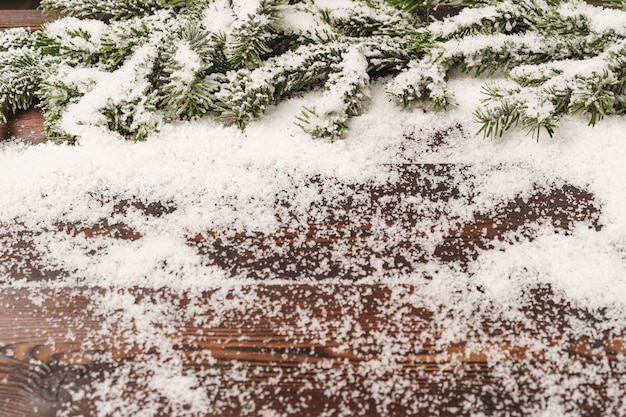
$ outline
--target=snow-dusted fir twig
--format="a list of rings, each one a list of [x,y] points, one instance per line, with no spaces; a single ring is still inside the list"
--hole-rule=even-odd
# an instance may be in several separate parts
[[[34,40],[25,29],[13,29],[0,33],[0,68],[11,67],[11,70],[0,71],[0,122],[6,123],[8,114],[31,107],[35,99],[37,87],[41,80],[40,56],[39,52],[34,46]]]
[[[419,10],[426,10],[427,14],[431,9],[435,9],[442,5],[458,5],[462,3],[462,0],[453,0],[449,1],[443,0],[389,0],[389,3],[394,6],[401,8],[409,12],[415,12]]]
[[[475,113],[477,120],[483,125],[479,132],[489,137],[500,136],[512,126],[521,126],[537,136],[543,128],[552,136],[561,115],[583,113],[590,115],[590,124],[594,124],[605,115],[621,112],[624,105],[624,76],[626,69],[620,55],[623,41],[626,37],[626,13],[592,6],[580,0],[539,0],[533,1],[505,0],[483,2],[477,6],[465,8],[458,15],[430,25],[428,29],[435,40],[433,47],[425,57],[408,65],[407,69],[389,84],[388,92],[406,105],[416,99],[431,98],[431,107],[437,109],[444,108],[455,99],[446,90],[446,78],[450,69],[459,67],[467,72],[492,74],[498,70],[505,71],[509,75],[505,81],[486,85],[483,104]]]
[[[516,125],[526,129],[538,137],[543,128],[551,136],[558,126],[560,118],[567,114],[584,114],[588,116],[590,125],[594,125],[606,115],[622,113],[626,103],[626,13],[614,10],[603,10],[582,4],[566,4],[557,9],[562,22],[569,23],[560,27],[551,26],[552,34],[561,36],[569,40],[570,56],[563,57],[557,56],[549,62],[524,65],[511,69],[508,82],[490,83],[485,89],[486,96],[481,107],[475,111],[477,120],[482,123],[481,132],[488,136],[501,136],[507,128]],[[549,36],[545,36],[544,42],[548,42]],[[578,37],[571,34],[578,32]]]
[[[369,81],[367,61],[357,45],[346,51],[339,62],[332,67],[333,71],[328,78],[326,89],[322,102],[316,106],[305,108],[300,120],[300,126],[314,137],[334,139],[339,138],[348,129],[347,122],[349,117],[358,114]]]
[[[488,136],[502,136],[505,130],[514,125],[518,125],[529,130],[538,136],[543,127],[551,136],[558,125],[560,117],[565,114],[588,114],[590,119],[589,124],[594,125],[606,115],[621,113],[626,106],[626,96],[624,92],[626,81],[626,40],[623,40],[598,56],[578,61],[566,60],[537,65],[520,66],[510,72],[510,81],[490,84],[485,87],[486,98],[482,107],[476,111],[476,117],[482,124],[481,132]]]
[[[303,45],[293,51],[289,51],[279,56],[268,59],[259,67],[253,70],[244,69],[228,72],[215,95],[216,101],[216,107],[220,112],[220,117],[225,120],[229,120],[243,128],[252,120],[259,118],[271,102],[287,94],[311,87],[314,83],[327,78],[333,64],[340,62],[341,55],[338,43],[331,43]]]
[[[301,124],[316,137],[335,139],[346,129],[348,121],[360,108],[370,76],[399,70],[423,55],[430,46],[430,36],[424,32],[415,16],[390,6],[383,0],[334,1],[308,0],[104,0],[43,0],[42,7],[63,11],[74,17],[66,17],[45,26],[42,31],[30,36],[34,47],[28,49],[16,40],[12,45],[13,50],[40,54],[47,65],[28,74],[46,73],[23,83],[31,89],[23,94],[16,88],[7,89],[2,117],[39,99],[46,118],[46,131],[51,140],[75,142],[91,126],[105,128],[139,141],[170,120],[212,115],[244,128],[250,121],[261,117],[269,104],[299,91],[326,86],[328,93],[314,112],[330,123],[322,129],[323,122]],[[16,60],[7,60],[1,70],[20,63]],[[357,72],[354,67],[343,68],[343,64],[359,62]],[[105,16],[107,23],[96,19]]]
[[[621,112],[624,105],[624,68],[622,44],[626,38],[626,14],[623,0],[611,2],[619,9],[605,9],[589,5],[580,0],[502,0],[462,1],[459,15],[426,25],[415,15],[389,5],[389,1],[403,8],[434,7],[444,2],[413,0],[143,0],[43,0],[42,6],[72,15],[49,24],[35,34],[10,30],[0,37],[0,122],[12,113],[39,101],[45,113],[47,135],[53,140],[75,142],[93,126],[113,131],[125,137],[140,141],[169,121],[210,115],[243,128],[251,121],[260,118],[270,104],[310,88],[324,88],[324,97],[304,110],[298,123],[313,136],[336,140],[347,129],[349,118],[361,110],[370,79],[382,74],[393,76],[387,91],[406,106],[419,99],[428,99],[435,110],[446,109],[454,100],[447,87],[448,72],[454,68],[487,75],[500,71],[507,76],[505,82],[488,84],[483,105],[475,113],[486,136],[499,136],[515,124],[535,132],[545,128],[551,135],[563,114],[588,113],[592,125],[606,115]]]

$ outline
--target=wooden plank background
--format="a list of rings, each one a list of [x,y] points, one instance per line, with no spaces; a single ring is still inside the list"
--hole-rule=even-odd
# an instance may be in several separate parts
[[[260,279],[258,283],[221,290],[182,293],[168,289],[73,287],[55,288],[44,281],[64,271],[47,271],[30,241],[33,231],[24,230],[11,248],[0,247],[0,264],[20,266],[9,270],[10,278],[42,283],[40,288],[5,285],[0,293],[0,415],[5,416],[63,416],[136,415],[127,404],[153,410],[155,416],[175,414],[171,397],[144,396],[153,372],[168,365],[167,358],[175,351],[183,374],[194,375],[213,400],[204,414],[217,416],[266,415],[270,411],[306,416],[337,415],[457,416],[483,412],[488,415],[522,415],[545,398],[545,389],[555,384],[565,391],[554,395],[585,391],[585,396],[571,399],[568,412],[590,415],[623,415],[624,400],[612,397],[611,384],[621,384],[626,373],[626,328],[605,328],[605,312],[582,310],[560,298],[549,286],[536,286],[523,295],[527,302],[520,316],[513,319],[485,305],[473,312],[440,309],[428,304],[428,297],[415,286],[391,288],[381,284],[348,285],[326,281],[317,285],[289,283],[294,271],[323,281],[340,267],[336,265],[319,273],[314,260],[324,258],[334,242],[346,242],[345,229],[352,230],[349,240],[359,256],[374,257],[381,254],[368,246],[368,224],[353,225],[346,213],[380,209],[390,220],[413,226],[420,213],[394,212],[392,203],[398,195],[407,194],[432,199],[454,198],[455,190],[446,173],[463,167],[426,164],[397,165],[399,181],[384,187],[362,188],[363,200],[330,209],[327,223],[296,232],[281,230],[265,235],[240,235],[223,242],[208,232],[189,238],[189,244],[230,273]],[[582,222],[600,230],[600,209],[590,192],[567,184],[563,187],[539,191],[526,199],[516,198],[491,213],[477,213],[473,223],[457,225],[434,253],[443,261],[466,262],[510,233],[547,220],[564,233]],[[34,109],[20,113],[0,129],[3,141],[14,136],[32,146],[45,141],[40,111]],[[141,311],[162,311],[163,327],[152,323],[143,330],[135,319],[102,309],[102,297],[125,297]],[[89,236],[106,234],[121,239],[136,239],[141,236],[124,225],[104,223],[92,226],[65,225],[67,232]],[[39,12],[0,11],[0,27],[28,26],[38,28],[44,18]],[[105,412],[96,395],[104,384],[121,408]],[[453,344],[446,337],[446,317],[466,324]],[[420,253],[409,241],[388,244],[390,253],[400,247],[407,253]],[[157,215],[168,208],[158,204],[140,207],[148,215]],[[285,284],[263,284],[263,278],[286,277]],[[349,271],[349,278],[358,279],[369,273],[368,269]],[[442,185],[426,184],[420,178],[438,176]],[[407,267],[399,261],[387,267],[390,274]],[[317,242],[313,248],[292,243],[303,239]],[[193,304],[193,316],[184,313]],[[7,236],[0,226],[0,241]],[[119,320],[111,327],[111,316]]]
[[[53,15],[46,14],[39,10],[0,10],[0,30],[2,30],[14,27],[21,27],[30,28],[34,30],[40,29],[42,23],[52,19]]]

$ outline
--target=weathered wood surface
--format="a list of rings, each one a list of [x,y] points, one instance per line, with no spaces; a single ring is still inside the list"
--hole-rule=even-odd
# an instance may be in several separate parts
[[[20,112],[18,116],[11,119],[5,124],[0,124],[0,138],[2,139],[19,138],[19,140],[30,144],[34,144],[46,142],[47,138],[43,130],[43,117],[40,110],[34,108],[26,111]]]
[[[30,28],[32,30],[39,30],[44,22],[54,19],[54,14],[49,13],[38,10],[0,10],[0,30],[16,27]]]
[[[95,416],[102,406],[102,386],[111,387],[113,408],[107,415],[132,415],[127,406],[151,407],[156,415],[177,415],[170,398],[153,396],[152,375],[174,351],[182,372],[197,376],[201,387],[213,396],[203,415],[210,416],[264,415],[266,410],[304,416],[337,415],[457,416],[480,412],[490,415],[526,415],[531,405],[545,401],[545,392],[556,384],[562,397],[584,386],[585,398],[572,397],[569,410],[584,415],[620,415],[620,401],[612,397],[610,387],[625,375],[626,328],[605,328],[603,313],[578,309],[554,294],[549,286],[532,287],[525,295],[521,315],[511,318],[486,305],[470,312],[430,306],[418,286],[395,287],[370,284],[263,284],[263,279],[280,277],[289,280],[300,274],[324,281],[340,271],[344,277],[358,279],[372,272],[365,268],[350,270],[330,262],[324,270],[316,267],[337,242],[351,249],[346,256],[384,260],[390,276],[420,262],[421,250],[412,240],[384,237],[371,248],[370,223],[351,224],[351,217],[365,221],[371,212],[383,213],[388,221],[410,229],[424,213],[399,209],[398,196],[421,195],[424,199],[457,199],[459,192],[447,177],[456,166],[430,164],[397,165],[399,181],[380,187],[335,183],[332,187],[350,187],[354,199],[329,204],[325,224],[311,224],[304,230],[278,230],[273,234],[234,235],[225,240],[209,231],[189,238],[189,244],[230,274],[260,279],[257,284],[244,285],[231,290],[180,293],[174,290],[118,289],[76,287],[53,289],[44,281],[64,272],[46,270],[29,238],[38,231],[23,230],[16,245],[0,249],[0,264],[20,266],[9,271],[13,279],[42,282],[41,289],[15,287],[0,293],[0,402],[5,416]],[[489,213],[477,213],[472,224],[455,224],[433,255],[438,259],[463,264],[510,233],[528,230],[527,239],[533,238],[531,225],[547,221],[564,234],[581,222],[600,230],[599,209],[591,193],[567,185],[514,199]],[[58,225],[66,233],[88,237],[100,235],[133,240],[142,236],[123,224],[110,224],[105,220],[95,225]],[[137,317],[103,309],[105,297],[124,297],[142,311],[162,310],[142,329]],[[36,111],[19,113],[11,123],[27,132],[40,132],[42,120]],[[166,205],[123,202],[115,207],[121,214],[131,205],[153,217],[171,210]],[[466,324],[455,343],[445,340],[447,316]],[[469,295],[480,297],[480,287]],[[439,178],[431,183],[423,178]]]
[[[373,336],[390,330],[388,307],[398,308],[397,295],[382,286],[366,285],[348,287],[330,284],[321,286],[299,285],[262,286],[251,289],[263,303],[245,310],[234,310],[214,324],[222,306],[207,306],[192,317],[180,318],[176,333],[169,335],[171,346],[184,354],[182,369],[200,375],[202,386],[220,395],[205,415],[262,415],[263,405],[282,413],[295,404],[306,404],[299,416],[338,415],[340,404],[361,415],[465,415],[481,411],[491,414],[525,415],[524,410],[542,396],[543,378],[565,381],[569,378],[589,378],[586,398],[573,399],[571,409],[587,415],[618,415],[609,388],[623,368],[620,357],[626,354],[626,336],[601,331],[600,336],[568,340],[569,319],[595,321],[567,305],[551,305],[548,291],[535,291],[536,305],[525,311],[526,318],[535,322],[536,328],[524,328],[522,323],[475,320],[471,327],[481,327],[492,339],[477,348],[470,339],[443,349],[437,348],[438,335],[429,334],[435,314],[429,310],[413,308],[409,300],[418,290],[407,288],[406,305],[399,305],[403,314],[394,316],[396,334]],[[95,415],[97,406],[89,401],[92,384],[104,381],[116,387],[115,367],[143,362],[153,366],[167,356],[168,346],[137,346],[122,319],[118,328],[105,327],[101,316],[91,310],[92,302],[106,291],[102,289],[71,288],[58,290],[42,289],[35,305],[28,290],[6,291],[0,295],[0,396],[4,416],[54,416],[58,409],[73,409],[68,415]],[[207,292],[191,296],[159,291],[132,290],[127,294],[139,304],[152,303],[177,307],[190,303],[190,297],[210,301],[214,294]],[[134,403],[141,407],[156,406],[162,416],[171,413],[166,401],[160,404],[141,403],[141,388],[149,382],[149,370],[138,365],[116,395],[135,396]],[[382,411],[368,396],[349,398],[342,394],[368,393],[377,385],[396,380],[398,385],[385,394],[389,400]],[[565,335],[548,340],[543,351],[518,341],[539,336],[544,330]],[[324,340],[300,324],[304,313],[314,319],[323,319],[326,336]],[[460,411],[469,396],[476,396],[477,409]],[[362,307],[354,311],[346,300],[358,295]],[[605,385],[586,375],[603,372]],[[393,372],[386,370],[376,374],[388,360],[394,363]],[[358,323],[360,327],[347,330],[344,323]],[[492,366],[494,357],[499,357],[499,367]],[[239,398],[245,392],[254,393],[253,397]],[[565,370],[559,362],[565,360],[570,364]],[[338,389],[327,392],[335,384]],[[516,393],[510,391],[514,382]]]
[[[524,415],[537,403],[545,400],[545,390],[556,385],[562,389],[555,396],[584,391],[586,396],[571,399],[568,411],[585,415],[622,415],[623,400],[612,396],[611,386],[623,383],[626,329],[603,326],[604,312],[582,310],[563,301],[546,286],[529,289],[521,316],[512,318],[483,306],[478,313],[437,309],[414,285],[394,290],[380,284],[256,284],[221,292],[217,290],[181,293],[171,290],[89,288],[85,287],[53,288],[43,281],[64,271],[46,271],[28,237],[37,231],[24,230],[13,248],[0,247],[0,264],[17,266],[9,271],[12,280],[42,281],[41,288],[23,288],[18,283],[0,292],[0,415],[8,417],[29,416],[93,416],[103,413],[102,387],[110,387],[111,403],[119,406],[103,415],[138,415],[124,406],[130,404],[155,410],[154,415],[175,415],[171,397],[142,397],[158,367],[167,364],[167,355],[175,351],[185,374],[194,375],[213,401],[204,414],[218,416],[263,415],[270,410],[304,416],[337,415],[457,416],[483,412],[488,415]],[[359,257],[395,259],[384,267],[392,274],[419,260],[421,250],[410,240],[392,239],[373,250],[369,245],[371,223],[351,224],[349,213],[357,210],[362,221],[373,210],[387,214],[387,220],[410,228],[423,213],[393,210],[398,196],[418,194],[429,199],[455,199],[458,192],[446,177],[452,165],[409,164],[396,166],[400,180],[385,187],[365,187],[359,190],[364,198],[333,205],[324,224],[312,224],[304,230],[276,230],[274,234],[235,235],[226,240],[209,232],[189,237],[189,244],[231,274],[263,279],[274,277],[290,279],[301,273],[321,280],[332,277],[340,267],[331,263],[324,271],[314,267],[334,243],[348,244]],[[599,207],[587,191],[567,185],[514,199],[490,213],[476,213],[473,224],[456,224],[434,253],[439,259],[463,264],[510,233],[547,220],[564,234],[581,221],[599,230]],[[19,112],[7,125],[0,126],[0,137],[35,145],[45,141],[39,110]],[[97,225],[58,225],[68,233],[136,240],[141,236],[123,224],[109,224],[105,219]],[[102,297],[123,297],[143,311],[161,310],[144,329],[138,319],[102,309]],[[456,343],[445,340],[445,318],[451,314],[467,322]],[[14,20],[14,15],[0,10],[0,26],[36,25],[36,21]],[[140,208],[148,215],[156,216],[169,208],[158,204]],[[347,271],[349,278],[357,279],[370,272],[366,269]],[[425,183],[421,178],[435,175],[442,180],[436,184]],[[393,256],[396,252],[415,257],[409,263]],[[185,313],[194,304],[193,317]],[[119,319],[112,327],[110,317]]]

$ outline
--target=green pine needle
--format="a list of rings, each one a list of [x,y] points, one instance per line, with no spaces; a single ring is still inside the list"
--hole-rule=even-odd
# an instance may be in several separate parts
[[[563,115],[584,115],[592,126],[605,118],[622,113],[626,107],[626,30],[618,25],[597,25],[597,8],[578,0],[488,0],[476,1],[396,0],[354,0],[349,7],[317,0],[248,0],[255,7],[245,10],[236,1],[194,0],[42,0],[42,8],[62,12],[64,16],[33,34],[19,28],[0,33],[0,123],[16,112],[39,103],[45,113],[45,131],[52,141],[74,143],[80,140],[67,121],[74,109],[94,102],[87,97],[92,90],[104,95],[102,102],[89,108],[89,119],[78,123],[95,123],[132,140],[144,140],[170,120],[214,117],[244,129],[251,121],[262,118],[268,107],[295,94],[315,89],[324,90],[323,98],[304,109],[296,122],[314,137],[333,140],[343,137],[353,117],[362,110],[370,80],[388,76],[387,93],[405,107],[424,100],[433,111],[443,111],[456,103],[448,87],[449,72],[457,70],[483,77],[498,76],[502,81],[485,85],[483,101],[473,115],[480,124],[479,134],[489,137],[502,137],[515,126],[538,139],[540,133],[554,134]],[[440,21],[421,18],[440,5],[459,4],[460,13]],[[617,16],[626,12],[625,0],[609,1]],[[300,21],[316,22],[301,28]]]

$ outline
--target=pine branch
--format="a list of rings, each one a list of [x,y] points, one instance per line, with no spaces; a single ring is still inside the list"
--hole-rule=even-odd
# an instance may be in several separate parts
[[[31,48],[35,47],[35,39],[30,32],[23,28],[13,28],[0,32],[0,53],[6,52],[12,50],[16,50],[26,48]]]
[[[70,62],[75,65],[82,64],[93,64],[97,62],[99,58],[100,42],[101,38],[107,27],[105,23],[97,21],[87,21],[78,19],[74,17],[66,17],[44,25],[43,29],[36,34],[36,45],[43,55],[56,58],[60,61]]]
[[[167,12],[161,11],[152,15],[133,17],[123,21],[115,21],[110,23],[106,31],[102,36],[100,40],[100,48],[98,52],[101,61],[108,69],[113,70],[117,68],[126,60],[131,56],[136,49],[147,42],[151,36],[163,31],[171,19],[171,15]]]
[[[236,123],[239,127],[243,128],[252,120],[258,119],[272,101],[290,93],[312,87],[318,81],[325,81],[328,75],[332,70],[332,65],[339,63],[341,59],[340,44],[336,43],[324,44],[303,45],[295,50],[287,52],[277,57],[268,59],[258,68],[252,71],[245,69],[226,73],[221,88],[215,95],[217,100],[216,108],[220,113],[220,118]]]
[[[476,110],[474,114],[476,118],[482,125],[478,133],[488,137],[502,137],[505,132],[514,126],[519,126],[526,129],[538,138],[543,127],[551,137],[558,123],[559,117],[555,113],[556,104],[550,101],[551,96],[542,96],[537,87],[529,87],[536,95],[535,100],[531,99],[524,95],[518,86],[505,82],[500,84],[493,84],[485,86],[483,90],[486,96],[483,102],[483,107]]]
[[[593,11],[594,7],[584,2],[568,2],[556,8],[550,8],[539,18],[536,24],[536,28],[547,35],[573,37],[584,37],[590,35],[592,31],[589,14]]]
[[[401,8],[407,12],[416,12],[422,8],[433,7],[437,6],[441,2],[434,0],[436,1],[430,0],[388,0],[389,4],[395,7]]]
[[[415,13],[421,11],[426,11],[426,14],[429,15],[431,9],[436,9],[441,5],[453,5],[455,6],[460,4],[460,1],[422,0],[386,0],[389,4],[395,7],[400,8],[407,12],[411,13]]]
[[[118,103],[112,103],[101,110],[101,113],[106,117],[109,130],[117,132],[126,138],[136,142],[145,140],[150,133],[156,130],[157,126],[161,124],[162,120],[157,111],[157,95],[154,91],[142,96],[136,96],[130,100],[125,100]]]
[[[74,143],[76,139],[73,135],[66,133],[61,126],[61,119],[65,111],[70,104],[77,103],[82,96],[93,89],[96,83],[95,77],[96,73],[85,70],[80,73],[74,68],[66,66],[61,66],[52,74],[48,74],[41,83],[38,94],[41,98],[41,106],[44,111],[45,122],[44,127],[48,139],[56,143]]]
[[[0,123],[6,123],[9,116],[18,110],[30,108],[35,99],[35,93],[41,78],[40,71],[37,64],[40,59],[39,52],[34,48],[35,44],[34,36],[24,29],[10,29],[0,33]]]
[[[158,49],[154,46],[163,42],[157,38],[140,48],[118,69],[112,72],[94,67],[62,64],[49,76],[43,81],[40,93],[46,121],[46,132],[52,141],[74,143],[78,141],[85,126],[103,126],[112,129],[124,137],[136,140],[144,139],[149,132],[154,132],[163,122],[164,117],[157,108],[157,96],[154,91],[155,73],[159,65],[155,65],[158,55]]]
[[[284,52],[302,45],[319,42],[323,43],[332,41],[337,39],[337,35],[328,23],[328,15],[323,9],[321,11],[314,0],[299,0],[288,2],[283,5],[280,14],[282,18],[275,23],[275,28],[279,35],[273,42],[286,43],[284,47],[272,48],[275,51],[279,51]]]
[[[424,59],[419,61],[413,61],[409,63],[408,68],[401,73],[390,82],[387,87],[387,93],[402,102],[405,108],[409,106],[411,102],[418,99],[427,98],[431,100],[431,108],[436,111],[447,108],[454,100],[451,93],[447,90],[446,75],[449,69],[447,66],[432,62],[428,59]]]
[[[415,20],[408,14],[395,9],[389,6],[385,0],[371,0],[367,2],[356,2],[348,8],[340,7],[329,9],[323,9],[322,11],[326,21],[335,32],[342,36],[364,38],[379,35],[395,36],[399,37],[416,32]]]
[[[600,31],[591,31],[592,26],[599,27],[594,7],[575,1],[522,2],[515,0],[497,2],[472,9],[464,9],[460,15],[433,24],[428,27],[439,40],[425,57],[409,64],[407,68],[388,85],[388,92],[406,105],[417,99],[429,98],[433,109],[445,108],[453,99],[448,93],[446,86],[447,72],[453,68],[460,68],[466,72],[478,75],[485,73],[490,75],[499,70],[515,69],[518,73],[529,66],[551,61],[584,60],[597,55],[615,40],[617,33],[610,27]],[[494,106],[480,109],[476,114],[483,125],[482,133],[488,132],[488,136],[498,136],[513,125],[520,125],[532,131],[537,131],[545,127],[551,134],[558,123],[559,113],[573,111],[569,104],[562,104],[569,93],[564,95],[552,86],[532,95],[536,102],[519,102],[509,96],[505,99],[494,96],[492,87],[488,91],[486,102],[495,102]],[[592,122],[599,120],[608,110],[610,98],[604,97],[594,101],[592,108],[579,103],[575,108],[581,111],[590,111]],[[532,77],[516,77],[522,87],[531,87],[542,84],[554,75],[539,71]],[[556,110],[549,110],[550,115],[541,115],[546,107],[555,106]],[[602,84],[601,89],[611,89],[610,85]]]
[[[425,54],[432,46],[428,32],[417,32],[413,35],[399,37],[395,37],[384,35],[379,35],[373,36],[361,42],[363,53],[367,60],[369,65],[369,71],[377,73],[383,73],[395,71],[399,71],[407,67],[412,60],[423,58]]]
[[[342,2],[308,0],[42,0],[42,7],[82,18],[66,17],[49,24],[37,35],[14,29],[0,35],[0,122],[15,111],[41,101],[46,117],[46,131],[53,141],[77,141],[87,125],[107,128],[133,140],[142,140],[170,120],[212,115],[243,127],[262,116],[269,105],[292,94],[324,86],[323,100],[305,110],[300,118],[301,126],[313,136],[335,140],[345,132],[350,118],[360,111],[370,78],[393,74],[386,91],[405,105],[426,98],[434,110],[444,109],[455,101],[447,86],[448,73],[455,68],[478,75],[504,74],[506,80],[485,87],[485,100],[475,114],[486,136],[499,136],[516,125],[537,135],[542,129],[552,134],[564,114],[587,114],[592,125],[607,115],[621,113],[625,105],[626,63],[626,16],[623,0],[610,3],[623,10],[601,10],[577,0],[488,0],[455,2],[464,7],[458,15],[424,26],[411,11],[433,8],[444,2],[427,0],[353,0],[348,7]],[[106,22],[85,18],[106,16]]]
[[[547,5],[541,0],[528,1],[524,0],[512,0],[508,1],[472,2],[471,6],[462,9],[459,14],[434,23],[428,26],[428,30],[432,33],[434,38],[443,41],[470,35],[483,34],[510,34],[523,32],[533,27]]]
[[[260,0],[258,8],[254,14],[247,14],[246,16],[236,28],[227,42],[225,48],[225,54],[229,61],[233,69],[248,68],[254,68],[259,66],[262,62],[263,58],[269,55],[272,51],[267,44],[277,37],[275,27],[280,18],[281,7],[284,3],[284,0]]]
[[[359,113],[369,78],[367,73],[368,63],[358,47],[354,45],[342,57],[341,61],[337,64],[332,66],[333,73],[331,73],[327,82],[325,92],[322,103],[312,108],[305,108],[299,119],[301,128],[315,138],[321,138],[333,141],[341,137],[348,128],[348,119]]]
[[[213,94],[219,86],[208,77],[209,73],[215,71],[212,58],[216,53],[215,43],[211,38],[210,34],[203,30],[193,23],[188,23],[172,38],[168,40],[167,51],[162,55],[165,62],[160,78],[158,88],[162,97],[161,104],[168,114],[172,116],[185,116],[189,118],[200,116],[208,112],[213,105]]]
[[[533,64],[554,60],[560,60],[574,58],[582,58],[586,49],[579,44],[574,44],[564,37],[549,38],[543,34],[532,31],[522,34],[508,35],[504,34],[488,35],[473,35],[447,41],[433,48],[431,52],[432,59],[449,67],[457,65],[465,72],[480,75],[484,73],[492,74],[499,70],[506,70],[520,65]]]
[[[14,113],[18,110],[24,110],[30,108],[35,102],[37,89],[41,81],[42,76],[40,66],[41,57],[36,49],[28,48],[22,48],[20,49],[0,52],[0,123],[6,123],[8,116]]]
[[[558,61],[540,65],[519,67],[511,72],[511,80],[507,83],[492,84],[485,92],[487,97],[483,104],[475,113],[478,122],[482,124],[480,132],[489,137],[500,136],[509,128],[516,125],[538,132],[544,127],[551,137],[561,117],[566,114],[587,114],[590,119],[589,124],[594,125],[608,115],[621,113],[626,103],[626,39],[598,56],[580,61]]]
[[[611,7],[622,10],[622,11],[626,11],[626,0],[611,0],[607,2],[607,4],[610,8]]]

